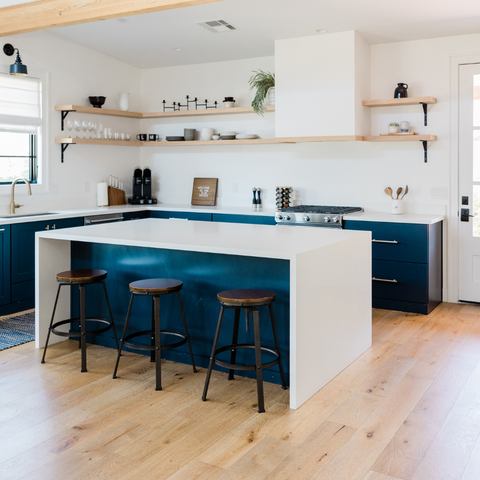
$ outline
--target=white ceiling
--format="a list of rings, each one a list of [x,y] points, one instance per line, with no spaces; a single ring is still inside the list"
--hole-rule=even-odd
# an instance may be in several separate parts
[[[480,33],[480,0],[337,0],[333,1],[311,0],[225,0],[215,3],[128,17],[128,22],[123,23],[116,19],[50,30],[54,34],[86,46],[141,69],[222,61],[274,55],[274,40],[315,35],[318,29],[327,29],[329,33],[356,29],[372,44],[476,33]],[[224,19],[239,29],[225,33],[212,33],[195,24],[196,22]]]

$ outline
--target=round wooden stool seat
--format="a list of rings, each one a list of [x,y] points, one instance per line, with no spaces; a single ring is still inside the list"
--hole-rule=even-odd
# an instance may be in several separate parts
[[[183,283],[182,281],[176,279],[158,278],[152,279],[146,279],[133,282],[129,284],[130,291],[133,293],[150,294],[150,295],[163,294],[175,292],[181,290]]]
[[[276,296],[274,292],[265,290],[245,289],[234,290],[224,291],[217,294],[217,299],[224,304],[237,304],[248,305],[270,303],[275,300]]]
[[[98,269],[81,269],[77,270],[73,270],[58,273],[56,276],[57,281],[61,282],[76,283],[85,283],[104,280],[107,276],[107,271]]]

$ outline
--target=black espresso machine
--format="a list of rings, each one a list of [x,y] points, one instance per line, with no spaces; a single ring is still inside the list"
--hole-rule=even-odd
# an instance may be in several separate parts
[[[133,182],[132,197],[128,199],[128,203],[133,205],[150,204],[157,204],[157,199],[152,197],[152,182],[151,169],[147,167],[142,170],[139,166],[134,169]]]

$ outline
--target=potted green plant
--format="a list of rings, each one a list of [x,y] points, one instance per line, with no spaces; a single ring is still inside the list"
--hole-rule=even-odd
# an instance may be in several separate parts
[[[263,115],[265,111],[264,104],[265,99],[270,90],[275,87],[275,74],[259,70],[257,71],[253,71],[254,75],[249,79],[250,90],[256,90],[255,96],[252,102],[252,106],[255,113]]]
[[[389,133],[398,133],[399,129],[399,124],[395,122],[393,122],[389,124]]]

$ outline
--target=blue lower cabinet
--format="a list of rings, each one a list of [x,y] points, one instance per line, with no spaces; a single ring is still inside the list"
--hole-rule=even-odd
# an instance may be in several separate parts
[[[135,220],[147,218],[149,217],[149,212],[145,210],[146,211],[133,212],[129,212],[123,213],[123,215],[124,221]]]
[[[2,260],[0,271],[0,305],[5,305],[10,303],[10,230],[10,225],[4,225],[0,227],[0,253]]]
[[[425,314],[429,314],[442,300],[442,233],[443,223],[439,222],[431,225],[424,225],[387,222],[369,222],[346,220],[345,225],[346,229],[372,232],[372,292],[372,304],[374,308],[378,308]]]
[[[10,279],[11,287],[11,292],[9,301],[10,305],[9,313],[12,313],[34,307],[35,289],[35,232],[40,231],[53,230],[81,226],[83,225],[83,217],[34,222],[30,222],[11,225],[11,275]]]
[[[217,222],[237,223],[250,224],[275,225],[276,224],[274,216],[246,215],[220,214],[215,214],[215,212],[212,216],[212,221]]]
[[[200,221],[212,221],[212,214],[208,213],[192,212],[180,212],[158,211],[150,211],[149,213],[150,218],[158,218],[169,219],[173,218],[176,219],[180,219]]]

